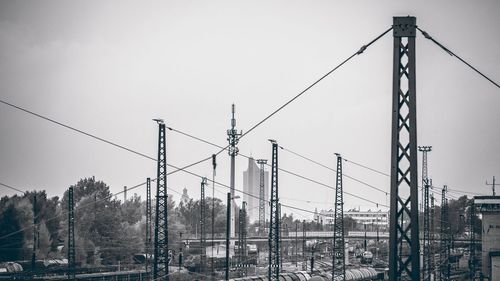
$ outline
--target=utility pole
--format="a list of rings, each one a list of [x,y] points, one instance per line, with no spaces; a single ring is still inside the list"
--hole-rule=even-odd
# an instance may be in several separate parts
[[[246,263],[247,255],[247,249],[246,234],[247,236],[246,229],[247,225],[246,224],[246,203],[244,200],[242,204],[242,208],[239,212],[239,218],[238,245],[239,243],[238,250],[238,255],[240,271],[240,276],[243,276],[242,277],[246,275],[246,269],[245,269],[247,262]]]
[[[74,208],[74,204],[73,187],[70,187],[68,194],[68,280],[75,280],[75,260],[76,262],[75,244],[74,225],[75,221]]]
[[[280,272],[280,227],[278,185],[278,143],[274,140],[269,140],[272,144],[272,161],[271,184],[270,216],[269,238],[268,242],[269,246],[269,256],[268,281],[278,281]]]
[[[211,240],[212,238],[211,247],[211,281],[215,280],[215,274],[214,255],[214,249],[215,245],[214,238],[215,213],[215,185],[216,165],[217,167],[216,158],[216,154],[212,154],[212,165],[213,169],[212,178],[212,215],[211,236]]]
[[[332,280],[341,281],[345,281],[345,246],[344,231],[343,208],[343,193],[342,170],[342,158],[340,154],[336,153],[337,159],[336,179],[335,202],[334,216],[333,243],[333,251],[332,255],[333,259],[333,275]],[[365,230],[365,236],[366,234],[366,228]],[[365,245],[366,243],[366,237],[365,239]]]
[[[446,184],[442,190],[441,216],[440,242],[440,281],[449,281],[450,274],[449,253],[450,249],[449,240],[450,230],[449,232],[448,202],[446,197],[447,187]]]
[[[169,266],[168,223],[168,212],[167,203],[168,197],[167,193],[166,150],[166,140],[165,125],[162,119],[155,119],[159,126],[158,150],[157,173],[156,207],[155,226],[154,260],[153,273],[153,280],[158,281],[169,280]]]
[[[435,204],[434,206],[435,199],[433,194],[431,192],[430,197],[430,235],[431,239],[430,246],[431,244],[430,251],[430,262],[431,266],[429,270],[430,270],[430,276],[434,275],[434,278],[431,277],[432,280],[435,280],[436,273],[435,272],[435,244],[436,246],[435,237]],[[430,185],[432,186],[432,179]]]
[[[207,178],[203,176],[201,183],[201,187],[200,210],[200,243],[201,247],[200,264],[200,272],[201,274],[205,274],[206,270],[206,207],[205,190],[205,186],[207,186]]]
[[[295,226],[295,265],[297,268],[298,264],[298,224],[296,221]]]
[[[486,185],[488,186],[492,186],[492,192],[493,196],[496,196],[495,187],[495,176],[493,176],[493,179],[492,184],[489,184],[486,180]]]
[[[416,90],[415,51],[416,17],[393,17],[393,35],[394,39],[393,56],[393,95],[391,157],[390,231],[389,246],[389,280],[394,281],[404,279],[415,281],[420,280],[418,204],[417,145]]]
[[[307,271],[307,265],[306,248],[306,222],[307,221],[303,220],[302,225],[302,232],[303,236],[302,241],[302,250],[303,262],[305,266],[306,267],[302,269]]]
[[[227,131],[229,146],[228,152],[231,158],[230,183],[230,190],[231,196],[234,200],[235,194],[235,158],[238,154],[239,150],[236,146],[243,132],[236,130],[235,107],[232,103],[232,110],[231,129],[228,129]],[[231,234],[230,232],[231,237],[235,237],[235,219],[236,211],[234,211],[233,214],[230,219],[231,219]],[[232,203],[234,210],[236,210],[236,204],[235,200]]]
[[[36,204],[37,198],[36,193],[35,191],[33,198],[33,241],[32,258],[31,263],[32,277],[35,273],[36,267],[36,254],[37,234],[37,215]]]
[[[265,224],[265,173],[264,169],[267,162],[267,160],[263,159],[258,159],[257,162],[260,166],[260,178],[259,199],[259,236],[261,236],[264,234]]]
[[[470,236],[469,257],[469,266],[470,280],[474,280],[475,275],[476,271],[476,262],[477,264],[476,257],[476,238],[474,230],[475,220],[476,215],[475,214],[475,210],[474,199],[472,199],[469,211],[469,218]]]
[[[229,252],[230,254],[230,243],[231,223],[231,202],[233,199],[230,191],[228,194],[227,192],[227,204],[226,225],[226,249],[225,270],[225,280],[229,280],[230,263],[229,261],[230,257]]]
[[[423,268],[422,273],[423,281],[430,281],[431,266],[430,241],[430,217],[429,194],[429,186],[428,170],[427,153],[432,150],[432,146],[418,146],[418,150],[422,152],[422,179],[423,197],[422,195],[423,203],[423,209],[424,225],[423,231],[424,235],[423,240]]]
[[[150,263],[152,244],[152,217],[151,194],[151,179],[148,177],[146,181],[146,193],[147,191],[146,200],[146,250],[145,248],[146,258],[145,262],[146,268],[146,273],[149,279],[151,276],[151,270]]]

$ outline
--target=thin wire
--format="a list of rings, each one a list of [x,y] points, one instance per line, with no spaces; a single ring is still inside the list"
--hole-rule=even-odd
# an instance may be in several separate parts
[[[480,71],[464,60],[459,56],[450,50],[430,36],[427,32],[417,27],[418,30],[422,33],[425,38],[430,40],[441,48],[451,56],[455,57],[479,74],[493,84],[499,88],[500,88],[499,84],[495,82]]]
[[[370,170],[374,172],[385,176],[390,177],[390,175],[386,173],[364,165],[350,160],[349,159],[343,158],[344,161],[349,162],[353,164],[364,168]]]
[[[10,189],[20,192],[24,194],[26,192],[21,190],[6,184],[2,183],[1,181],[0,184],[1,185]]]
[[[281,146],[279,146],[281,149],[293,154],[304,159],[309,161],[313,163],[321,166],[325,168],[334,172],[338,172],[334,169],[318,162],[312,159],[302,155],[298,153],[288,149]],[[365,182],[358,179],[352,177],[344,173],[341,174],[344,176],[350,179],[367,186],[378,191],[383,193],[387,195],[388,193],[387,191],[383,190]]]
[[[309,181],[328,188],[335,190],[335,187],[322,183],[307,177],[291,171],[281,168],[277,168],[281,171]],[[212,142],[193,135],[179,130],[171,127],[169,127],[169,130],[179,133],[183,135],[216,147],[222,148],[222,147]],[[344,193],[354,197],[365,201],[377,205],[388,207],[387,205],[363,198],[357,195],[344,191]],[[386,194],[388,193],[380,189],[362,181],[354,178],[344,174],[343,175],[353,180],[361,183],[378,190]],[[320,163],[310,159],[312,161],[328,169],[334,170]],[[249,159],[252,157],[239,153],[238,155],[245,158]],[[271,165],[266,163],[267,167]],[[281,145],[280,148],[285,149]]]

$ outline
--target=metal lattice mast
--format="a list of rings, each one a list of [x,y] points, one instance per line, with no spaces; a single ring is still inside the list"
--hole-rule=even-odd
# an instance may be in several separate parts
[[[341,155],[336,153],[337,159],[336,185],[335,196],[334,224],[333,235],[334,235],[333,244],[333,270],[332,281],[341,281],[345,280],[345,251],[343,210],[343,195],[342,172],[342,159]]]
[[[475,208],[474,201],[472,198],[469,213],[469,219],[470,235],[469,256],[469,264],[470,278],[472,281],[475,276],[476,270],[476,262],[477,264],[476,257],[476,239],[474,230],[475,220]]]
[[[151,272],[150,263],[152,244],[152,217],[151,194],[151,179],[148,177],[146,181],[146,220],[146,247],[145,251],[146,255],[146,259],[145,263],[146,267],[146,273],[150,275]]]
[[[166,162],[166,140],[165,125],[162,120],[156,120],[159,125],[158,154],[157,169],[157,179],[156,202],[155,231],[154,254],[153,280],[158,281],[169,280],[168,255],[168,224],[167,201],[168,200],[167,191]]]
[[[264,234],[265,224],[265,173],[264,169],[265,165],[268,161],[264,159],[258,159],[257,162],[260,166],[260,176],[259,197],[259,236],[261,236]]]
[[[391,163],[390,232],[389,247],[389,277],[390,281],[403,280],[411,280],[416,281],[420,279],[419,242],[418,207],[417,140],[415,60],[416,17],[395,17],[393,25],[394,46],[393,65],[393,103],[392,126]]]
[[[268,280],[279,280],[280,266],[280,247],[279,243],[280,239],[279,217],[278,176],[278,145],[276,141],[270,140],[272,144],[272,160],[271,183],[270,217],[269,228],[269,257]]]
[[[76,260],[75,243],[75,234],[74,225],[75,221],[74,206],[74,196],[73,187],[70,187],[68,194],[68,280],[75,280],[75,264]]]
[[[31,274],[33,275],[35,274],[36,264],[36,255],[37,235],[37,226],[38,228],[37,221],[37,214],[36,205],[37,197],[35,192],[33,199],[33,246],[32,251],[31,270],[32,271]]]
[[[423,268],[422,273],[423,281],[429,281],[431,277],[430,278],[431,268],[430,241],[430,217],[429,194],[429,187],[430,187],[428,175],[428,168],[427,153],[432,150],[432,146],[419,146],[418,150],[422,152],[422,170],[423,204],[423,216],[424,220],[423,231],[424,236],[423,239]]]
[[[449,281],[449,253],[450,249],[449,240],[449,226],[448,219],[449,221],[448,212],[448,204],[446,196],[447,186],[445,185],[442,190],[441,214],[440,231],[440,281]]]
[[[200,209],[200,245],[201,249],[200,262],[200,273],[204,274],[206,270],[206,215],[207,217],[206,210],[205,188],[208,184],[207,177],[203,177],[201,183]]]
[[[232,104],[232,110],[231,129],[228,129],[227,131],[229,146],[228,152],[230,156],[231,160],[230,173],[230,190],[232,201],[231,203],[233,210],[231,210],[232,216],[231,214],[230,221],[231,225],[230,230],[231,230],[230,237],[235,237],[235,223],[236,207],[237,207],[235,199],[235,158],[238,154],[239,150],[236,146],[243,132],[239,132],[236,128],[235,110],[235,106],[236,105]]]

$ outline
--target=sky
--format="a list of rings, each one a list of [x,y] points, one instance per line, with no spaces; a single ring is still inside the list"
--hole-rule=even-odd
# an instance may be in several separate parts
[[[227,145],[226,132],[230,125],[231,104],[236,103],[237,128],[244,132],[360,48],[391,26],[393,16],[415,15],[419,27],[497,82],[500,78],[499,1],[182,1],[0,1],[0,96],[3,100],[156,158],[158,127],[152,118],[162,118],[168,126],[222,145]],[[392,32],[388,34],[239,141],[240,153],[258,158],[271,159],[271,146],[267,139],[276,139],[281,146],[331,167],[336,165],[335,153],[341,153],[344,158],[386,173],[390,172],[392,69]],[[500,89],[419,34],[416,39],[417,119],[418,145],[432,145],[429,155],[429,173],[438,194],[444,183],[454,190],[453,197],[461,196],[460,191],[491,195],[491,188],[485,185],[495,174],[500,181],[500,152],[498,122],[500,118]],[[0,103],[0,182],[24,190],[46,190],[50,196],[61,196],[68,187],[82,178],[94,176],[108,184],[114,193],[143,182],[147,177],[156,178],[156,163],[7,106]],[[279,173],[279,190],[282,203],[309,210],[331,208],[334,201],[334,190],[284,173]],[[169,130],[167,134],[167,162],[176,166],[184,166],[216,153],[218,149]],[[336,184],[332,171],[306,161],[284,150],[279,150],[279,167],[332,186]],[[376,209],[389,202],[388,195],[349,179],[344,179],[344,191],[381,204],[377,205],[346,195],[345,208]],[[169,191],[177,201],[184,187],[194,199],[200,195],[200,179],[179,171],[167,178]],[[389,193],[389,178],[344,161],[343,172]],[[223,152],[218,158],[216,181],[229,184],[229,156]],[[247,159],[238,156],[236,163],[236,187],[241,190]],[[211,162],[207,161],[188,170],[211,178]],[[311,218],[312,214],[284,208],[283,213],[293,213],[299,219]],[[216,196],[223,199],[228,189],[216,186]],[[12,195],[16,192],[0,186],[0,196]],[[145,196],[143,186],[129,192]]]

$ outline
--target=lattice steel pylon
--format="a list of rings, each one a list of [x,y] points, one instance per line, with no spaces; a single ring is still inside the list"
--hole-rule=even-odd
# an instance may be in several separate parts
[[[259,171],[260,171],[260,175],[259,196],[259,236],[261,236],[264,234],[265,224],[265,171],[264,169],[267,162],[267,160],[263,159],[258,159],[257,162],[260,166]]]
[[[73,187],[70,187],[68,194],[68,280],[75,280],[75,264],[76,260],[75,243],[75,234],[74,225],[75,221],[74,206],[74,192]]]
[[[165,125],[162,120],[155,120],[159,125],[158,153],[157,170],[156,210],[155,223],[154,263],[153,268],[153,280],[157,281],[160,280],[169,280],[169,270],[168,266],[169,262],[168,257],[168,224],[167,201],[168,198],[167,193],[166,160],[166,140]]]
[[[200,273],[203,274],[206,272],[206,214],[206,205],[205,192],[205,188],[208,184],[207,178],[203,176],[201,183],[200,209],[200,245],[201,249],[200,262]]]
[[[441,215],[440,222],[440,281],[448,281],[450,276],[450,266],[449,262],[450,250],[450,243],[449,245],[450,237],[450,226],[448,220],[449,220],[448,213],[448,202],[446,197],[447,187],[446,184],[442,190]]]
[[[345,281],[345,246],[344,231],[343,208],[343,194],[342,171],[342,159],[341,155],[336,153],[337,159],[336,181],[335,200],[334,220],[333,239],[333,268],[332,281]]]
[[[390,281],[403,280],[411,280],[416,281],[420,279],[419,242],[418,207],[417,157],[416,96],[415,67],[415,51],[416,17],[394,17],[393,28],[394,44],[393,67],[393,100],[392,123],[391,169],[390,228],[389,251],[389,277]]]
[[[428,170],[427,153],[432,150],[432,146],[419,146],[418,150],[422,152],[422,171],[423,205],[423,216],[424,220],[423,231],[424,236],[423,239],[423,256],[422,281],[428,281],[431,279],[430,275],[431,271],[431,256],[430,251],[431,247],[430,242],[430,217],[429,194],[429,189],[430,187],[428,175]]]
[[[151,270],[150,259],[152,255],[151,251],[152,249],[152,217],[151,194],[151,179],[148,177],[146,181],[146,237],[145,249],[146,257],[145,265],[146,269],[146,274],[152,275],[151,274]]]
[[[269,257],[268,261],[269,265],[268,270],[268,280],[279,280],[280,268],[280,226],[279,219],[280,221],[279,213],[278,178],[278,143],[274,140],[270,140],[272,144],[272,159],[271,182],[270,214],[269,231],[269,238],[268,242],[269,246]]]

